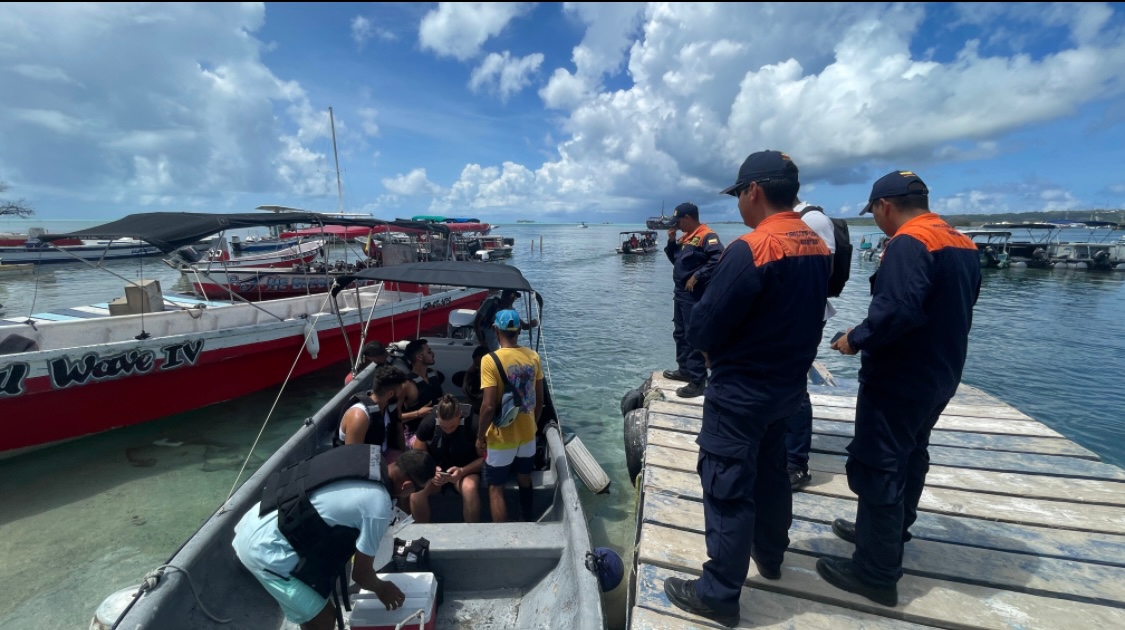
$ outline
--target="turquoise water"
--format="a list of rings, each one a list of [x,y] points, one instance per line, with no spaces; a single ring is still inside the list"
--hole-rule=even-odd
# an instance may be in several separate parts
[[[45,629],[82,627],[104,595],[134,583],[171,553],[225,497],[276,393],[275,389],[202,410],[53,447],[0,462],[0,567],[0,628]],[[595,544],[613,547],[627,557],[633,540],[634,493],[625,469],[619,401],[654,370],[674,367],[670,265],[662,254],[644,257],[615,254],[619,231],[640,226],[521,224],[497,230],[516,239],[514,263],[544,295],[545,353],[562,421],[576,431],[613,480],[609,495],[582,494]],[[1119,382],[1125,366],[1125,275],[1073,271],[987,270],[974,324],[965,381],[1004,399],[1117,465],[1125,465],[1125,443],[1121,439],[1125,393]],[[45,272],[36,291],[34,275],[0,280],[0,299],[7,318],[27,314],[34,295],[37,311],[103,301],[121,294],[122,280],[79,266],[65,266]],[[258,464],[335,391],[344,365],[291,382],[251,464]],[[845,294],[834,302],[839,312],[824,335],[860,322],[867,307],[867,280],[875,264],[855,262]],[[829,353],[825,342],[820,359],[837,375],[854,377],[859,360]],[[173,286],[179,276],[153,259],[145,260],[145,277],[159,277],[165,287]],[[622,623],[625,587],[606,597],[612,621]],[[138,263],[118,262],[112,268],[127,278],[140,277]],[[746,231],[740,225],[715,225],[726,243]],[[75,227],[51,224],[53,232]],[[50,418],[27,418],[26,422],[47,422]]]

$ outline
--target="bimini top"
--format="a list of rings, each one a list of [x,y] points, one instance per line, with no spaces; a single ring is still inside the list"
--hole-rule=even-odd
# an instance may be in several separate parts
[[[985,229],[1026,229],[1030,230],[1034,229],[1053,230],[1060,229],[1061,226],[1054,223],[1041,222],[1021,223],[999,222],[1001,223],[988,223],[981,226]]]
[[[623,231],[618,234],[622,235],[633,234],[657,236],[657,232],[654,230],[635,230],[631,231]]]
[[[44,242],[70,238],[87,239],[102,239],[135,238],[149,243],[167,253],[197,242],[214,234],[228,230],[277,225],[308,224],[319,225],[365,226],[370,227],[390,225],[395,223],[371,218],[351,218],[335,217],[313,212],[277,212],[271,215],[260,213],[230,213],[226,214],[179,212],[154,212],[133,214],[109,223],[65,234],[45,234],[40,237]],[[416,223],[406,222],[417,229],[441,229]]]
[[[451,285],[469,288],[481,288],[497,290],[533,291],[532,287],[519,270],[514,266],[483,262],[459,261],[436,261],[428,262],[407,263],[383,267],[371,268],[360,271],[353,275],[339,276],[332,293],[338,293],[341,289],[357,279],[424,284]]]

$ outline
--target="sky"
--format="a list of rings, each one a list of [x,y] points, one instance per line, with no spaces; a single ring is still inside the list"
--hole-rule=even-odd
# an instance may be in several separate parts
[[[371,214],[379,219],[430,214],[476,217],[486,221],[635,222],[689,200],[700,206],[703,221],[738,220],[734,198],[722,196],[747,154],[768,148],[786,152],[800,168],[801,197],[837,215],[855,215],[866,201],[872,181],[892,170],[914,170],[928,183],[933,209],[945,213],[1125,208],[1125,6],[1108,4],[602,3],[163,4],[159,5],[7,3],[0,13],[0,176],[10,187],[4,198],[23,198],[44,218],[97,220],[153,211],[244,212],[263,204]],[[329,108],[333,114],[340,179],[338,192]]]

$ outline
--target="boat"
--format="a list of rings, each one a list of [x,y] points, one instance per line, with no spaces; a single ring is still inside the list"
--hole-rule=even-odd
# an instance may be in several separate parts
[[[653,230],[638,230],[636,231],[623,231],[619,233],[620,241],[620,245],[616,250],[618,254],[626,255],[649,254],[659,251],[658,236],[657,232]]]
[[[360,278],[365,287],[350,286],[335,304],[326,292],[258,302],[165,295],[156,281],[139,281],[125,287],[125,299],[0,321],[0,453],[10,453],[139,423],[229,400],[282,382],[291,368],[295,377],[344,360],[360,347],[361,329],[366,329],[366,337],[388,342],[397,338],[395,331],[444,327],[451,310],[477,307],[485,296],[485,291],[424,285],[388,285]],[[268,217],[261,215],[213,215],[189,213],[150,213],[162,216],[136,215],[74,234],[112,236],[130,235],[171,251],[199,238],[198,232]],[[295,360],[296,352],[309,338],[308,351]],[[27,419],[47,417],[52,422],[31,422]],[[195,215],[175,220],[167,215]]]
[[[571,474],[551,381],[544,381],[544,404],[538,441],[541,451],[533,476],[535,522],[488,523],[488,500],[482,500],[482,523],[460,523],[461,507],[457,497],[440,495],[431,503],[433,523],[408,525],[393,536],[405,540],[429,540],[429,564],[443,585],[444,595],[435,618],[398,625],[402,628],[564,628],[600,630],[606,626],[596,562],[585,514]],[[340,417],[353,396],[367,391],[376,366],[368,366],[302,425],[161,567],[146,579],[144,587],[122,591],[118,602],[108,598],[95,622],[122,628],[169,628],[267,630],[289,629],[278,605],[236,558],[232,548],[233,528],[244,513],[260,500],[264,483],[272,473],[330,447]],[[512,266],[448,261],[410,264],[364,270],[354,278],[386,284],[441,284],[469,289],[516,290],[536,296],[542,320],[542,300],[518,270]],[[434,367],[453,377],[444,380],[445,391],[463,397],[456,384],[458,371],[469,367],[476,342],[453,335],[426,338],[438,362]],[[516,506],[516,491],[513,483],[507,490],[509,504]],[[360,594],[356,604],[382,606]],[[380,577],[394,580],[394,574],[380,573]],[[403,610],[408,615],[421,609]]]
[[[54,264],[118,260],[161,255],[162,251],[139,240],[131,238],[109,239],[82,239],[78,238],[54,239],[49,242],[41,238],[49,234],[45,229],[32,227],[26,236],[18,234],[7,234],[0,244],[0,258],[8,264]]]
[[[1050,247],[1049,252],[1052,268],[1065,268],[1081,270],[1108,271],[1112,270],[1125,271],[1125,248],[1121,244],[1110,240],[1114,232],[1121,227],[1115,222],[1094,220],[1082,221],[1060,221],[1055,222],[1062,228],[1085,228],[1089,230],[1091,240],[1076,242],[1056,242]],[[1100,239],[1094,239],[1093,235],[1100,230],[1105,230],[1107,234]]]
[[[878,234],[878,239],[873,242],[867,239],[868,234],[861,236],[859,259],[861,261],[869,262],[876,261],[881,262],[883,252],[889,237],[883,234]],[[871,234],[872,238],[877,235]]]
[[[663,203],[662,202],[661,213],[659,216],[655,216],[649,217],[646,221],[646,227],[651,230],[667,230],[676,228],[677,224],[676,220],[673,217],[665,215]]]
[[[224,239],[220,239],[217,249],[208,250],[207,254],[195,260],[191,260],[196,251],[190,247],[177,250],[170,259],[164,259],[165,263],[174,268],[186,271],[200,270],[213,271],[252,267],[257,268],[291,268],[295,265],[307,265],[324,254],[324,240],[313,240],[283,249],[234,257],[225,246]]]
[[[488,235],[492,227],[490,224],[482,222],[478,219],[472,218],[450,218],[438,215],[414,215],[409,221],[428,224],[443,224],[447,226],[451,232],[458,233],[478,233],[482,235]],[[399,217],[395,222],[404,222],[408,220]]]
[[[580,222],[578,225],[579,228],[584,229],[588,228],[588,225],[584,222]]]
[[[1001,222],[983,224],[981,230],[999,230],[1008,231],[1015,234],[1018,229],[1026,232],[1025,240],[1009,241],[1008,246],[1010,265],[1014,268],[1038,268],[1045,269],[1051,267],[1050,250],[1053,240],[1057,239],[1057,235],[1061,228],[1059,224],[1043,222]]]
[[[1008,268],[1010,264],[1010,257],[1008,249],[1011,232],[1002,230],[961,230],[961,233],[970,238],[978,249],[981,269],[994,268]]]
[[[504,237],[497,235],[489,235],[466,239],[466,251],[472,252],[471,256],[473,260],[488,262],[492,261],[507,260],[513,256],[514,239]]]

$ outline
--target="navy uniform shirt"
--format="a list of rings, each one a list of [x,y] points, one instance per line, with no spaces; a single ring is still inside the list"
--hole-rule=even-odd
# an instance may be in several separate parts
[[[872,298],[867,318],[848,334],[849,344],[862,352],[859,381],[868,386],[892,391],[899,396],[925,400],[946,400],[952,397],[959,385],[965,361],[973,308],[979,295],[981,280],[978,250],[973,242],[933,213],[925,213],[905,223],[886,246],[881,263],[872,283]]]
[[[826,243],[794,212],[782,212],[765,218],[755,230],[732,243],[723,254],[705,294],[693,310],[687,338],[696,349],[708,353],[712,375],[706,395],[707,410],[697,443],[708,452],[727,457],[743,457],[760,432],[752,423],[772,421],[796,412],[806,391],[807,372],[815,358],[820,341],[831,259]]]
[[[723,247],[717,235],[708,226],[701,224],[698,228],[677,240],[670,240],[664,250],[668,258],[673,263],[674,299],[695,302],[702,296],[723,251]],[[696,275],[697,279],[693,291],[687,291],[685,284],[692,275]]]

